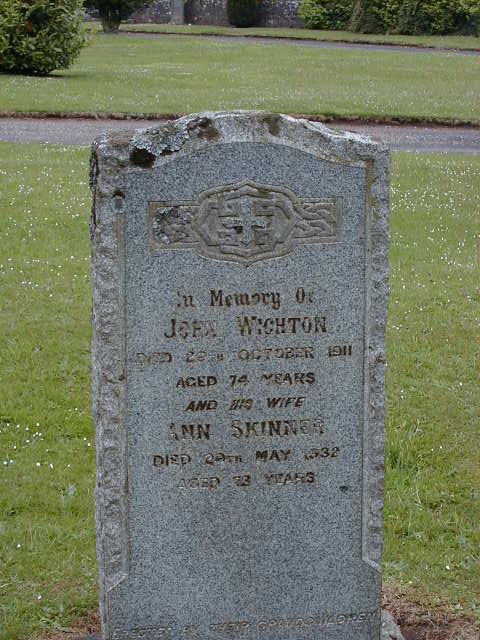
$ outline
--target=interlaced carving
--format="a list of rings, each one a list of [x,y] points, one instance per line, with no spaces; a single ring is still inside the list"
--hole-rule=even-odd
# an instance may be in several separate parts
[[[299,244],[338,242],[340,230],[340,199],[316,200],[297,198],[294,193],[285,188],[264,185],[246,180],[239,183],[216,188],[200,193],[197,201],[163,202],[150,202],[149,213],[151,246],[155,250],[194,248],[200,255],[219,260],[233,261],[249,265],[255,262],[288,254]]]

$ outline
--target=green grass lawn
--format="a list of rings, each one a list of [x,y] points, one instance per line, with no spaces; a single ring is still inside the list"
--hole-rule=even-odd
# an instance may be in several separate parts
[[[261,36],[265,37],[284,38],[307,39],[336,42],[365,43],[415,46],[433,48],[442,48],[472,50],[480,49],[480,37],[455,35],[439,36],[420,35],[416,36],[381,34],[362,34],[345,31],[333,31],[292,28],[277,28],[261,27],[241,28],[206,25],[182,25],[160,24],[134,24],[124,23],[120,29],[127,31],[150,32],[157,33],[199,35]]]
[[[0,449],[0,640],[27,640],[47,629],[68,627],[76,616],[97,606],[93,511],[94,466],[93,433],[90,405],[90,315],[88,151],[83,148],[0,144],[0,196],[4,204],[0,225]],[[388,392],[389,404],[385,523],[386,527],[385,580],[388,587],[425,606],[447,605],[455,612],[480,616],[479,600],[480,570],[478,552],[480,545],[479,405],[478,401],[480,349],[478,319],[479,292],[478,213],[480,206],[480,157],[397,154],[393,163],[391,250],[392,271],[388,343]]]
[[[213,109],[249,108],[283,112],[343,116],[480,120],[480,58],[425,52],[415,53],[322,49],[275,44],[245,43],[186,37],[158,39],[130,38],[96,35],[70,70],[44,78],[2,74],[0,85],[0,112],[23,112],[184,113]]]
[[[65,625],[80,610],[96,607],[96,575],[93,520],[94,448],[90,401],[90,290],[88,228],[89,201],[86,151],[70,148],[0,144],[0,199],[3,203],[0,221],[0,430],[1,470],[0,501],[0,640],[25,639],[34,630]]]

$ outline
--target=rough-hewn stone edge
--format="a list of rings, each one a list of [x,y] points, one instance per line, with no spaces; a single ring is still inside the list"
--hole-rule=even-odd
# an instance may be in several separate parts
[[[340,163],[366,166],[369,159],[374,159],[386,152],[385,148],[375,143],[368,138],[357,133],[334,131],[321,124],[289,116],[262,112],[234,111],[236,112],[207,112],[189,115],[144,129],[133,131],[114,132],[96,139],[96,146],[104,158],[121,173],[149,169],[171,161],[172,157],[194,152],[211,144],[240,142],[251,143],[255,142],[285,145]]]
[[[94,281],[94,413],[97,432],[98,479],[97,497],[98,556],[100,565],[102,592],[102,620],[105,620],[106,593],[125,576],[127,571],[128,541],[125,518],[126,494],[125,433],[123,420],[124,406],[124,341],[123,262],[121,237],[121,192],[122,174],[147,171],[167,163],[176,157],[194,152],[213,144],[252,142],[285,145],[337,163],[365,167],[368,179],[367,222],[367,282],[371,282],[366,293],[365,395],[363,530],[363,560],[378,570],[383,544],[382,526],[385,410],[385,334],[388,276],[388,150],[359,134],[329,130],[325,125],[276,114],[238,111],[234,112],[209,112],[194,114],[153,127],[132,132],[114,132],[98,138],[93,145],[94,212],[92,218]],[[119,210],[113,207],[120,201]]]
[[[127,563],[128,541],[126,523],[127,468],[125,455],[126,439],[124,419],[125,376],[124,365],[124,307],[122,213],[120,205],[122,200],[116,185],[115,172],[109,172],[109,164],[94,143],[91,158],[91,184],[93,192],[91,223],[93,286],[93,340],[92,344],[93,362],[92,370],[93,408],[96,436],[97,476],[95,496],[96,500],[97,553],[100,574],[100,618],[105,633],[107,629],[108,591],[125,577],[128,571]]]
[[[380,640],[405,640],[400,627],[396,623],[391,613],[386,610],[382,610],[381,636]]]
[[[385,379],[386,357],[385,337],[387,314],[389,265],[388,260],[389,188],[389,153],[379,153],[367,160],[367,224],[366,247],[370,259],[366,261],[366,316],[365,339],[365,425],[363,441],[363,473],[362,546],[363,559],[379,572],[383,545],[384,450],[386,413]]]

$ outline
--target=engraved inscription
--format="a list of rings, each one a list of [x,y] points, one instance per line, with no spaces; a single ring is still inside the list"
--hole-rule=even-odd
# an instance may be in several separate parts
[[[255,454],[255,458],[257,462],[269,462],[273,461],[278,462],[283,462],[288,461],[291,454],[291,449],[285,450],[279,449],[267,450],[269,449],[260,451],[257,450]]]
[[[167,339],[178,338],[185,340],[189,338],[194,338],[217,337],[215,323],[210,321],[200,320],[186,321],[188,320],[179,320],[172,318],[169,323],[169,330],[163,333]]]
[[[178,425],[174,423],[171,423],[170,428],[170,437],[178,441],[181,440],[210,440],[210,424],[184,424]]]
[[[166,352],[153,352],[146,354],[141,352],[136,354],[135,358],[137,363],[142,366],[148,366],[146,365],[156,366],[163,363],[169,363],[173,361],[172,353]]]
[[[232,431],[231,435],[237,439],[246,439],[258,437],[280,437],[287,438],[307,436],[318,434],[322,435],[325,429],[323,419],[314,419],[304,418],[302,419],[282,419],[274,420],[246,421],[234,420],[231,425]]]
[[[236,318],[241,336],[250,336],[255,335],[262,336],[276,336],[286,334],[322,334],[327,332],[325,316],[317,316],[313,317],[309,316],[295,317],[275,317],[263,318],[256,316],[249,316],[243,315]]]
[[[201,489],[214,490],[235,486],[247,491],[259,486],[262,490],[284,487],[318,486],[315,469],[305,471],[299,467],[307,461],[316,467],[332,467],[343,452],[322,417],[311,418],[304,416],[316,387],[324,388],[326,380],[318,378],[319,360],[352,356],[352,344],[328,344],[322,347],[296,343],[280,344],[281,337],[293,334],[299,342],[306,339],[316,342],[329,335],[329,327],[333,324],[329,309],[319,309],[320,292],[314,287],[299,284],[281,292],[279,287],[269,283],[250,289],[211,287],[193,292],[187,289],[177,290],[171,303],[179,309],[195,309],[193,319],[169,317],[162,321],[162,338],[158,344],[135,354],[135,362],[145,371],[159,365],[175,363],[184,366],[170,382],[174,390],[182,393],[181,400],[171,420],[158,425],[158,431],[182,450],[154,450],[152,460],[158,478],[167,479],[190,468],[192,474],[174,485],[185,491]],[[217,350],[217,346],[198,350],[193,348],[199,338],[222,339],[226,333],[236,333],[245,345],[237,350]],[[305,370],[281,368],[270,370],[257,366],[265,362],[297,363],[299,359],[309,362]],[[277,312],[273,318],[247,314],[251,307]],[[215,468],[215,476],[204,476],[205,465]],[[263,396],[253,399],[252,392],[260,386],[264,391]],[[261,339],[269,336],[272,346],[261,346]],[[171,351],[164,349],[173,339],[178,341]],[[252,211],[245,209],[246,218],[253,224]],[[304,314],[298,307],[316,306]],[[226,218],[227,227],[238,220]],[[206,444],[219,448],[205,451]],[[245,234],[256,234],[253,227]],[[226,418],[222,415],[225,410],[231,414]],[[230,438],[233,448],[225,444]]]
[[[242,292],[225,293],[222,289],[210,289],[210,307],[222,307],[227,308],[239,306],[253,306],[262,305],[271,307],[274,310],[279,310],[281,305],[281,297],[280,292],[270,291],[272,292],[254,292],[250,293]]]
[[[188,454],[183,453],[181,454],[158,454],[153,456],[153,466],[158,468],[162,468],[167,467],[171,465],[177,465],[182,466],[188,464],[192,462],[192,457]]]
[[[318,613],[308,617],[276,618],[272,619],[228,621],[209,624],[206,628],[223,636],[227,634],[240,634],[250,629],[254,629],[258,633],[268,633],[291,630],[302,631],[331,628],[337,626],[357,626],[380,619],[380,610],[376,609],[367,611],[335,612]],[[139,628],[134,629],[138,639],[143,632],[145,640],[161,640],[181,636],[191,636],[199,633],[203,629],[197,625],[188,625],[181,627],[176,626]],[[113,634],[113,640],[129,640],[132,631],[115,630]]]
[[[352,345],[336,345],[334,346],[330,346],[328,350],[328,357],[348,356],[352,356]]]
[[[297,198],[293,192],[285,188],[261,184],[247,180],[238,183],[214,188],[200,193],[196,201],[168,202],[149,202],[149,231],[152,250],[193,248],[204,257],[237,262],[248,265],[258,261],[287,255],[299,244],[316,244],[337,242],[339,238],[340,222],[340,198],[321,200]]]
[[[203,376],[194,376],[180,377],[177,381],[176,388],[198,388],[211,387],[217,385],[217,378],[214,376]]]
[[[187,411],[196,412],[211,411],[217,409],[218,403],[216,400],[193,400],[188,403],[185,410]]]
[[[313,484],[315,483],[315,474],[312,472],[291,472],[287,473],[278,473],[265,475],[265,480],[268,485],[277,485],[285,487],[290,485]]]
[[[290,347],[264,348],[251,350],[247,349],[240,349],[237,353],[238,360],[245,361],[281,359],[293,359],[297,358],[314,359],[314,348],[306,346],[308,347]]]

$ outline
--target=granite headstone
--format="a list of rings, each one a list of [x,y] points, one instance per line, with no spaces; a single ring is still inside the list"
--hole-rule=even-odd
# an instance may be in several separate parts
[[[385,330],[387,298],[388,152],[366,138],[286,116],[246,112],[196,114],[146,130],[105,135],[95,141],[92,154],[94,315],[93,376],[97,456],[97,541],[100,570],[102,631],[104,640],[298,640],[379,640],[381,625],[380,609],[383,484]]]

